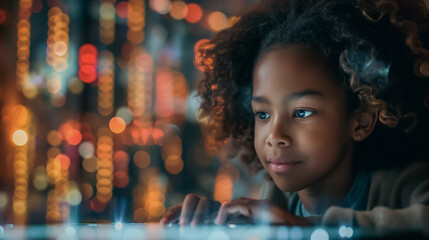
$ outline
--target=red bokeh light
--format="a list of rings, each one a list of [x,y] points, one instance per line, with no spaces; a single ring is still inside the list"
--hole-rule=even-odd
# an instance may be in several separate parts
[[[95,81],[97,77],[97,66],[98,62],[97,61],[98,51],[96,47],[94,45],[90,44],[85,44],[80,48],[79,53],[79,70],[78,75],[81,80],[86,83],[91,83]]]
[[[119,2],[116,6],[116,13],[119,17],[123,18],[127,18],[132,9],[131,8],[130,4],[126,1],[121,1],[123,2]]]
[[[128,185],[129,181],[129,177],[127,173],[123,171],[116,171],[114,174],[114,179],[113,183],[115,187],[122,188],[126,187]]]
[[[39,13],[43,8],[43,4],[41,0],[34,0],[32,6],[32,13]]]
[[[5,23],[7,18],[6,11],[2,9],[0,9],[0,25],[4,24]]]
[[[107,204],[100,201],[95,197],[90,201],[90,203],[91,209],[96,212],[100,212],[99,213],[104,211],[107,205]]]
[[[67,155],[63,154],[58,154],[56,158],[58,159],[61,165],[61,167],[63,170],[67,170],[70,166],[70,159]]]
[[[201,20],[202,16],[203,16],[203,12],[201,8],[198,4],[192,3],[187,5],[187,15],[185,16],[185,20],[191,23],[196,23]]]
[[[114,154],[113,158],[115,169],[115,171],[128,171],[129,156],[127,152],[123,151],[118,151]]]
[[[70,129],[66,134],[66,141],[71,145],[77,145],[82,141],[82,137],[81,133],[78,130],[74,129]]]

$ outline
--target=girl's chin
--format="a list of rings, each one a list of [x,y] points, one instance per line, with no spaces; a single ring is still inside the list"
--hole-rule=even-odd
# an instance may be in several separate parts
[[[291,180],[287,180],[283,178],[270,173],[271,178],[272,178],[276,185],[279,189],[285,192],[297,192],[305,188],[304,186],[300,186],[296,181]]]

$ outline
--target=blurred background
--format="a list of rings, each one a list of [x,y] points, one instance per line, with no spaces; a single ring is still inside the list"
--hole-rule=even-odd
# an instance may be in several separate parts
[[[204,74],[194,66],[198,58],[194,50],[217,32],[233,24],[240,12],[256,0],[198,0],[192,1],[142,0],[0,0],[0,224],[91,223],[130,222],[146,222],[157,221],[169,207],[181,203],[187,193],[203,194],[222,202],[241,196],[257,197],[262,176],[249,176],[246,167],[237,160],[220,161],[213,149],[213,139],[205,133],[204,124],[196,119],[199,101],[195,96],[195,86]]]

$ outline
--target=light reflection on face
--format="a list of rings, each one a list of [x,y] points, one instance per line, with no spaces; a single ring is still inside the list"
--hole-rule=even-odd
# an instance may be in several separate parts
[[[335,182],[338,176],[342,176],[344,172],[350,173],[351,167],[352,140],[351,135],[351,121],[346,108],[346,93],[342,86],[336,85],[324,69],[320,61],[314,61],[298,47],[291,46],[283,49],[269,52],[261,57],[255,66],[253,84],[252,108],[255,115],[255,135],[254,144],[256,152],[263,166],[273,179],[279,188],[285,191],[293,192]]]

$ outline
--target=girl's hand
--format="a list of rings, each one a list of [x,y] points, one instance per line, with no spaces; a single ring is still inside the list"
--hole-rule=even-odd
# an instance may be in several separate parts
[[[258,200],[247,198],[239,198],[223,205],[221,207],[215,220],[214,224],[224,224],[235,217],[239,216],[243,216],[252,219],[256,223],[267,223],[273,225],[313,225],[319,222],[321,220],[319,218],[311,217],[307,218],[303,217],[299,217],[279,207],[274,205],[268,200]]]
[[[221,204],[206,197],[193,194],[188,194],[185,198],[183,203],[174,207],[170,208],[165,215],[161,218],[160,223],[164,225],[168,224],[176,220],[179,220],[179,225],[184,226],[190,224],[191,226],[195,226],[204,223],[208,223],[210,220],[214,212],[215,212],[220,208]]]

